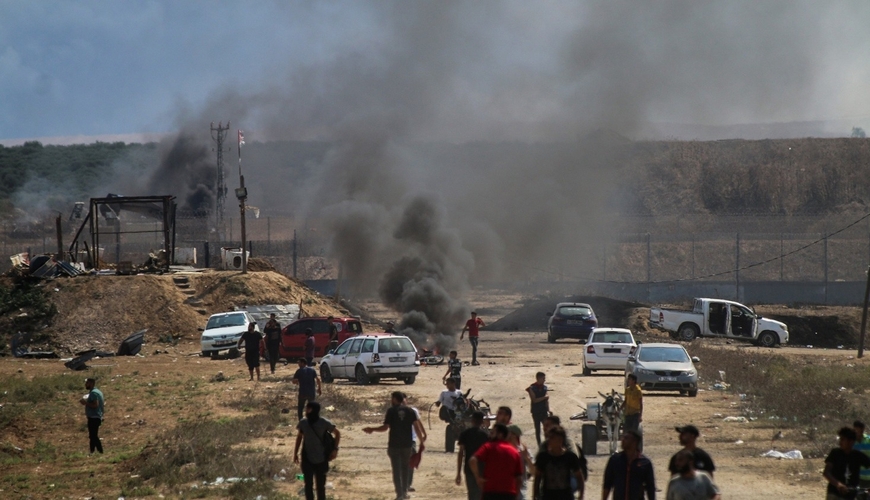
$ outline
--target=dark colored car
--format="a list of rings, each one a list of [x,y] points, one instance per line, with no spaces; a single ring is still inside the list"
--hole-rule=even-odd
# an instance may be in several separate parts
[[[548,323],[548,335],[547,339],[549,343],[553,343],[558,339],[564,338],[577,339],[586,339],[594,328],[598,327],[598,321],[591,306],[584,303],[558,303],[553,312],[548,314],[550,317]]]

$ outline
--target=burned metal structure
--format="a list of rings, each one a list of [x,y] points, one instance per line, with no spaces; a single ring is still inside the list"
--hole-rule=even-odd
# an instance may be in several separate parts
[[[101,251],[101,242],[111,244],[105,237],[114,238],[115,252],[114,264],[120,267],[126,262],[121,259],[121,235],[149,235],[159,237],[151,241],[161,243],[163,258],[156,259],[151,255],[151,265],[167,271],[175,259],[175,219],[177,207],[174,196],[133,196],[129,197],[110,194],[103,198],[90,198],[89,209],[67,250],[69,261],[78,262],[83,254],[89,266],[99,269],[101,262],[107,262]],[[132,215],[134,219],[122,224],[122,216],[126,218]],[[87,239],[83,234],[86,227],[90,230]]]

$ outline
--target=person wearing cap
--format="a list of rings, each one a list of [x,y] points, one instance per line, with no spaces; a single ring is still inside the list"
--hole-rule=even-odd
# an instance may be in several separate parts
[[[459,452],[457,455],[457,469],[455,481],[456,485],[461,485],[462,480],[461,476],[463,472],[465,473],[467,493],[468,500],[481,500],[481,491],[468,464],[469,460],[479,448],[489,441],[489,435],[488,431],[484,429],[485,417],[483,413],[479,411],[475,411],[471,416],[472,426],[461,432],[458,439],[459,447]]]
[[[266,343],[270,366],[271,374],[274,374],[277,362],[279,358],[279,350],[281,338],[281,325],[276,319],[276,314],[271,312],[270,318],[264,327],[264,332],[266,339]]]
[[[523,471],[522,460],[518,452],[507,440],[509,432],[507,426],[497,422],[490,431],[490,440],[478,449],[469,461],[469,466],[482,492],[481,500],[515,500],[521,488]]]
[[[666,495],[666,500],[721,500],[721,496],[717,487],[709,475],[701,471],[696,471],[693,464],[695,460],[694,454],[690,450],[682,449],[674,457],[677,474],[669,482]]]
[[[715,470],[715,466],[712,459],[709,454],[702,449],[696,446],[696,441],[700,434],[698,428],[692,424],[680,427],[674,427],[679,434],[679,442],[684,447],[683,449],[692,452],[693,456],[693,468],[698,471],[702,471],[708,474],[712,478]],[[669,472],[673,475],[680,473],[676,464],[677,453],[670,460],[668,468]]]
[[[647,500],[654,500],[656,491],[653,466],[651,461],[638,449],[643,437],[635,430],[624,430],[621,443],[622,451],[615,454],[610,457],[605,468],[602,491],[602,500],[607,500],[612,491],[614,500],[643,500],[645,494]]]
[[[387,321],[386,324],[385,333],[396,334],[398,334],[397,330],[394,327],[394,323],[391,321]]]
[[[546,439],[546,447],[540,451],[536,457],[534,465],[535,476],[533,489],[535,493],[535,500],[574,500],[574,484],[578,485],[576,489],[580,492],[579,498],[583,498],[585,489],[585,479],[580,460],[576,454],[565,446],[567,435],[564,429],[558,425],[550,428],[545,435]]]
[[[103,448],[98,434],[104,415],[104,397],[102,392],[95,387],[95,378],[87,378],[85,382],[85,387],[89,392],[79,401],[85,408],[85,412],[87,420],[87,424],[89,435],[89,448],[91,455],[96,451],[103,455]]]
[[[528,477],[534,474],[535,468],[531,453],[527,447],[521,442],[522,430],[517,424],[508,425],[508,442],[516,448],[522,460],[523,464],[522,484],[518,493],[517,500],[527,500],[527,489]]]
[[[486,326],[482,319],[478,317],[476,312],[472,311],[471,314],[471,319],[468,319],[460,335],[460,340],[462,340],[466,331],[468,331],[469,338],[472,348],[472,365],[479,365],[477,359],[477,355],[479,336],[479,329]]]

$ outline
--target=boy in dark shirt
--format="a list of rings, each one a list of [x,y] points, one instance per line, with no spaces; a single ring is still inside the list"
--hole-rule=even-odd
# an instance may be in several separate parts
[[[298,368],[293,377],[292,383],[298,386],[298,419],[302,420],[306,403],[315,400],[317,396],[321,395],[321,382],[316,370],[307,365],[307,360],[300,358],[298,361]]]
[[[582,499],[584,490],[584,478],[579,457],[570,450],[566,449],[565,444],[567,435],[561,426],[555,426],[546,433],[547,448],[539,453],[535,460],[535,470],[534,491],[536,500],[573,500],[574,496],[571,483],[574,476]]]
[[[849,490],[856,488],[859,484],[861,467],[870,467],[870,458],[860,451],[852,449],[857,439],[857,435],[851,427],[843,427],[838,431],[839,441],[839,447],[832,449],[825,461],[824,477],[828,480],[827,495],[827,500],[840,499],[852,499],[856,498],[856,492]]]
[[[237,348],[241,348],[243,341],[245,345],[245,357],[246,363],[249,369],[250,376],[250,380],[254,380],[254,373],[255,369],[257,380],[260,380],[260,343],[263,338],[259,331],[255,331],[256,323],[249,323],[248,330],[238,339]]]

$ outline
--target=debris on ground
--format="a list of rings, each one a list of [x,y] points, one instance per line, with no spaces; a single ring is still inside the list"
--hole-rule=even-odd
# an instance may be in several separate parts
[[[802,460],[804,455],[798,450],[794,450],[786,452],[781,452],[774,450],[769,450],[760,456],[765,457],[783,459],[789,459]]]

